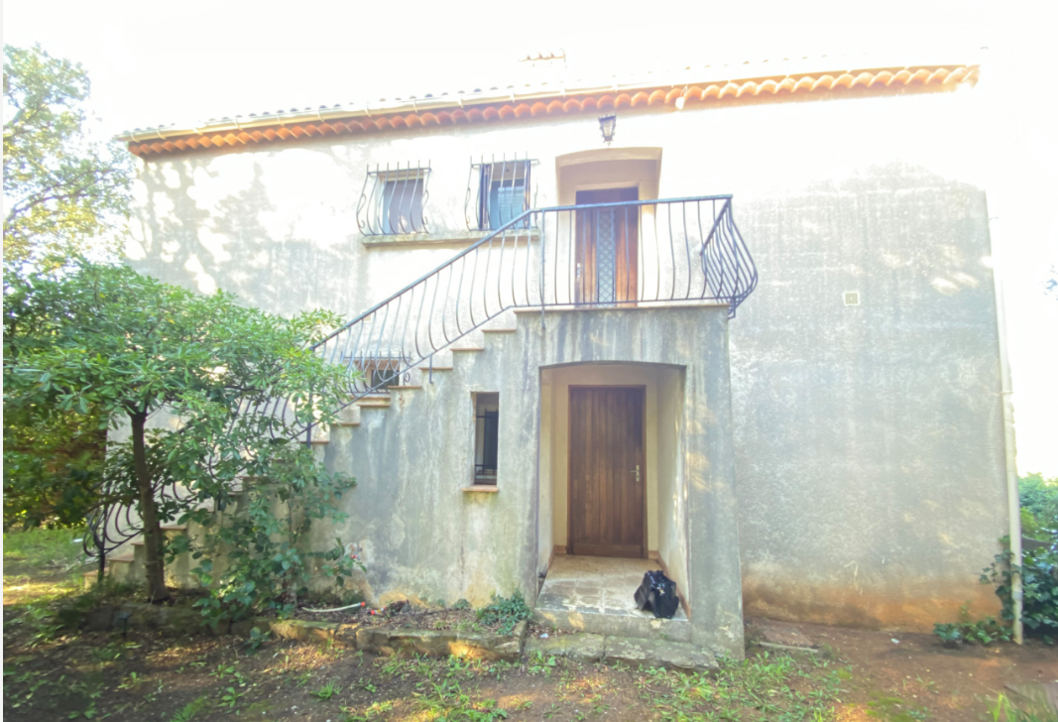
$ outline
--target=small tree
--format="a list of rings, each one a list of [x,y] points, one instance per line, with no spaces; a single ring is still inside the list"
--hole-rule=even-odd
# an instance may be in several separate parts
[[[111,444],[102,473],[107,491],[104,502],[137,504],[145,542],[148,595],[155,601],[169,597],[164,581],[162,521],[179,517],[209,499],[222,509],[243,480],[265,478],[277,488],[294,487],[332,499],[349,483],[331,478],[306,447],[292,438],[300,424],[329,421],[326,410],[337,409],[349,386],[344,370],[319,358],[307,347],[339,321],[333,314],[317,310],[287,319],[239,305],[234,296],[220,292],[207,297],[142,276],[128,267],[97,265],[81,261],[69,269],[36,272],[12,278],[4,298],[5,348],[5,409],[38,408],[57,414],[95,410],[112,429],[129,428],[128,442]],[[160,487],[178,483],[189,491],[179,499],[159,496]],[[155,414],[169,414],[171,423],[149,428],[148,419]]]
[[[130,154],[118,142],[96,143],[85,134],[85,106],[90,90],[89,79],[79,64],[52,57],[38,47],[27,49],[4,46],[4,192],[6,212],[4,223],[4,263],[60,263],[97,245],[100,239],[109,236],[112,247],[127,219],[132,162]]]

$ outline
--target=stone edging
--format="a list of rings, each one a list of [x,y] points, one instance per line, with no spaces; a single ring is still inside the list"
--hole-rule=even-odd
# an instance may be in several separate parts
[[[716,669],[717,665],[711,654],[691,644],[651,639],[633,639],[584,633],[562,634],[545,639],[526,638],[528,621],[519,621],[511,635],[488,633],[464,633],[447,630],[419,630],[300,620],[281,620],[259,617],[232,623],[225,620],[215,629],[201,626],[201,616],[197,610],[125,602],[119,606],[109,605],[87,613],[65,610],[59,613],[60,620],[65,626],[99,631],[147,628],[248,637],[253,627],[276,638],[334,645],[342,648],[361,650],[384,656],[407,654],[512,660],[535,655],[565,657],[579,661],[597,661],[606,660],[690,670]]]

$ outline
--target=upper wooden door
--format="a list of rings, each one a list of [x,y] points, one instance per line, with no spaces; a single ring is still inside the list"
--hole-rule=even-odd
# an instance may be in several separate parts
[[[639,206],[618,207],[580,210],[576,212],[576,240],[575,299],[577,303],[612,304],[636,301],[638,293],[638,230]],[[576,205],[632,201],[639,200],[637,187],[576,192]]]
[[[644,408],[645,389],[641,387],[603,387],[571,386],[569,392],[569,477],[567,554],[645,558],[645,468],[643,448]]]

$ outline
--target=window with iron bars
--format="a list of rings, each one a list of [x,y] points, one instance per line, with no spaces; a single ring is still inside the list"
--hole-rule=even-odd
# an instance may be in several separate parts
[[[467,193],[467,217],[468,227],[478,230],[496,230],[513,220],[531,207],[531,171],[533,160],[526,158],[516,158],[472,161]],[[529,218],[525,217],[516,227],[529,228]]]
[[[428,232],[424,210],[428,198],[427,183],[431,168],[419,165],[402,167],[399,163],[395,169],[388,167],[368,171],[357,212],[357,219],[360,230],[365,236],[398,235]]]
[[[473,396],[475,415],[475,430],[474,485],[495,485],[498,465],[498,393],[477,393]]]

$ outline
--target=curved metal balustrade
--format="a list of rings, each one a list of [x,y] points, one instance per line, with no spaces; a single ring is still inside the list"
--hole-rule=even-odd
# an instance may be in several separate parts
[[[430,365],[434,356],[485,323],[515,308],[574,308],[587,307],[619,309],[709,302],[727,304],[730,317],[757,286],[757,272],[750,253],[733,219],[731,195],[634,201],[542,208],[525,211],[443,264],[340,327],[313,347],[331,363],[341,364],[351,372],[346,406],[397,381],[405,382],[413,368]],[[101,510],[89,523],[97,550],[107,553],[140,532],[127,510],[116,507]],[[241,412],[267,418],[294,418],[294,403],[286,399],[275,399],[266,404],[246,404]],[[313,427],[294,424],[307,443],[311,443]]]
[[[731,316],[757,285],[757,272],[749,251],[733,219],[731,195],[635,201],[544,208],[527,210],[434,270],[348,322],[315,346],[319,353],[332,362],[362,373],[351,382],[350,403],[385,386],[371,370],[383,364],[396,378],[432,359],[437,353],[497,316],[514,308],[599,307],[625,308],[710,301],[728,304]]]

